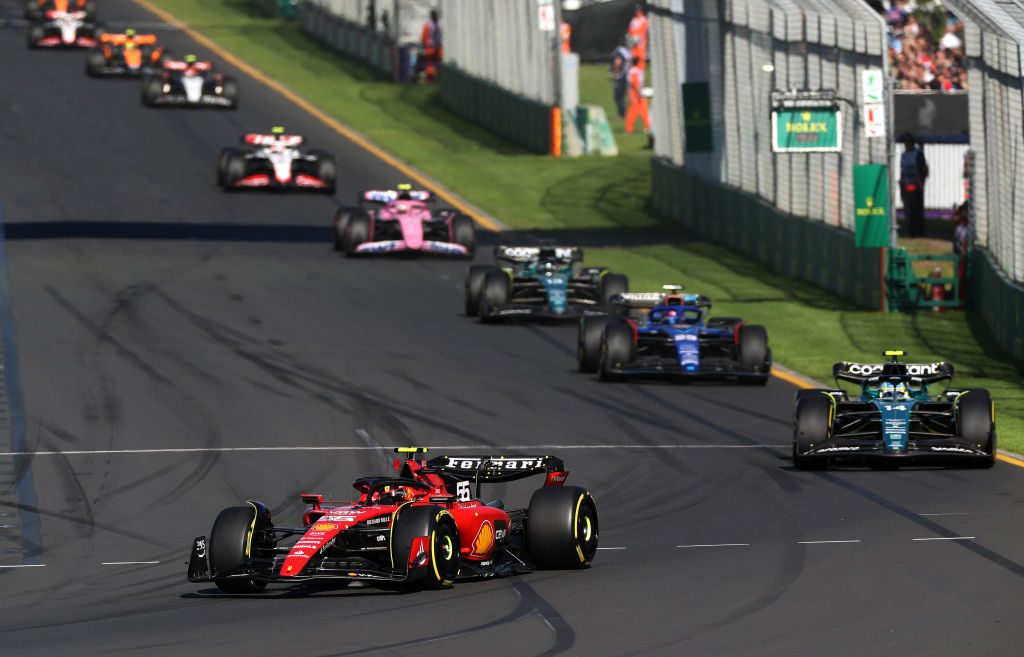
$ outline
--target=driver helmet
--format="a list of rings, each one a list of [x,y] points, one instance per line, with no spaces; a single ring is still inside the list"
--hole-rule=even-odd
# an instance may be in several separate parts
[[[188,64],[193,64],[197,61],[197,57],[193,54],[186,54],[184,57],[184,61]]]
[[[678,325],[684,323],[684,319],[683,315],[679,310],[672,309],[663,312],[663,323],[671,325]]]
[[[895,399],[909,399],[909,388],[905,383],[901,382],[895,385]]]
[[[878,396],[882,399],[895,399],[896,389],[892,382],[885,381],[880,384],[878,390]]]
[[[398,185],[398,194],[397,199],[402,200],[412,200],[411,191],[411,185],[407,183],[403,183]]]
[[[127,28],[124,33],[127,38],[135,37],[137,33],[135,29],[131,28]]]
[[[408,501],[408,495],[404,487],[399,487],[391,488],[389,487],[377,495],[377,503],[383,505],[397,505]]]

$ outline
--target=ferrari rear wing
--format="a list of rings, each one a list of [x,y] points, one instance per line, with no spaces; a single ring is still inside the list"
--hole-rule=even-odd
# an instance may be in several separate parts
[[[908,376],[912,382],[928,384],[944,380],[951,380],[954,373],[953,364],[945,362],[923,363],[868,363],[840,362],[833,365],[833,379],[848,381],[859,384],[867,383],[878,379],[883,376]]]
[[[567,263],[583,261],[583,250],[579,247],[557,246],[511,246],[501,245],[495,247],[494,253],[495,259],[519,263],[530,262],[540,257],[542,250],[553,251],[555,257]]]
[[[568,474],[561,459],[553,456],[516,456],[446,455],[429,459],[425,465],[428,470],[456,481],[475,481],[481,483],[504,483],[542,474],[547,475],[548,480],[545,485],[559,485],[563,483]]]

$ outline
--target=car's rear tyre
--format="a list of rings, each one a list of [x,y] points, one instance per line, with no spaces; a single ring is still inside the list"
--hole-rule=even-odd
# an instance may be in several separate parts
[[[152,76],[154,77],[144,78],[142,84],[142,103],[147,106],[151,107],[155,105],[157,100],[162,93],[163,81],[159,76]]]
[[[230,574],[242,568],[251,555],[253,537],[257,529],[257,509],[251,505],[225,508],[215,520],[208,542],[210,569],[216,586],[224,592],[235,594],[256,593],[262,591],[266,586],[266,582],[253,579],[239,578],[219,578],[218,574]]]
[[[534,492],[527,511],[526,526],[526,546],[532,560],[540,569],[576,569],[588,567],[597,552],[599,529],[596,502],[587,490],[577,487],[545,487]]]
[[[237,81],[231,77],[225,77],[222,86],[222,96],[230,102],[230,109],[237,110],[240,102],[240,93]]]
[[[40,8],[38,2],[35,0],[26,0],[24,3],[24,19],[32,19],[36,17],[40,14]]]
[[[84,3],[82,10],[86,12],[86,16],[85,20],[90,23],[95,22],[97,14],[96,4],[90,0]]]
[[[770,351],[768,347],[768,338],[765,326],[745,324],[739,327],[738,338],[739,359],[744,368],[751,370],[761,376],[747,377],[745,381],[757,385],[765,385],[768,379],[770,367]]]
[[[493,269],[485,273],[482,285],[480,300],[478,307],[478,316],[481,322],[490,323],[499,321],[500,317],[496,314],[500,307],[507,303],[510,284],[509,277],[503,270]]]
[[[226,191],[234,189],[235,183],[241,180],[245,177],[245,165],[244,160],[241,154],[237,152],[229,152],[225,159],[223,181],[224,188]]]
[[[104,54],[101,50],[91,50],[86,53],[86,72],[88,76],[95,77],[101,76],[106,65],[106,58]]]
[[[393,525],[391,551],[393,567],[397,569],[405,568],[407,575],[406,583],[420,586],[424,588],[435,589],[450,587],[458,576],[460,568],[460,546],[457,525],[449,512],[441,507],[431,506],[412,506],[401,509]],[[413,543],[420,537],[428,537],[429,554],[425,558],[425,563],[415,567],[409,567],[410,561],[418,557],[412,553]]]
[[[336,190],[337,164],[334,158],[327,154],[321,154],[320,158],[317,163],[317,177],[328,185],[322,191],[328,194],[334,194]]]
[[[802,390],[797,396],[794,423],[793,452],[792,456],[794,466],[799,469],[821,469],[827,466],[827,457],[806,454],[812,449],[830,438],[833,401],[825,392],[818,390]]]
[[[488,272],[501,271],[490,265],[471,265],[467,270],[465,281],[464,298],[464,307],[465,315],[471,317],[477,317],[479,312],[479,305],[483,289],[484,279]]]
[[[468,250],[467,256],[472,257],[474,253],[476,244],[475,226],[473,220],[468,216],[459,214],[453,217],[451,221],[451,241],[464,247]]]
[[[970,461],[975,467],[990,468],[995,464],[996,443],[992,401],[989,391],[984,389],[969,389],[956,400],[956,432],[960,439],[970,444],[973,448],[985,451],[989,456]]]
[[[633,328],[625,321],[609,322],[604,328],[601,339],[598,372],[599,379],[603,381],[622,381],[625,377],[615,371],[624,367],[634,359],[636,346]]]
[[[337,210],[333,223],[333,242],[332,247],[334,251],[343,251],[345,247],[345,234],[349,222],[351,218],[351,212],[347,210]]]
[[[358,246],[370,240],[371,224],[370,216],[365,215],[356,215],[349,218],[344,234],[343,245],[346,256],[353,256],[358,254],[356,250]]]
[[[617,295],[627,293],[629,288],[628,280],[627,276],[623,274],[605,273],[599,280],[601,303],[607,307],[613,297]]]
[[[743,321],[741,318],[733,317],[715,317],[706,320],[705,324],[709,329],[726,330],[734,330],[737,324],[739,324]]]
[[[578,337],[578,368],[580,372],[589,373],[597,373],[601,355],[601,338],[605,326],[615,318],[605,314],[594,314],[581,316]]]
[[[28,47],[32,49],[37,48],[37,42],[41,40],[45,35],[45,31],[41,25],[31,24],[27,33],[27,39]]]

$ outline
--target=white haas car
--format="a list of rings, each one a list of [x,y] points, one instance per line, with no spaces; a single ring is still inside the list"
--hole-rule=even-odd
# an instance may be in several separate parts
[[[343,208],[334,215],[334,249],[349,256],[403,252],[421,252],[457,256],[471,257],[475,249],[475,227],[472,219],[452,209],[436,209],[433,195],[429,191],[411,189],[409,184],[401,184],[398,190],[367,190],[360,195],[358,208]]]
[[[164,60],[162,70],[142,78],[142,103],[150,107],[169,105],[237,109],[239,102],[239,88],[236,80],[232,77],[215,71],[210,61],[198,61],[194,55],[188,55],[182,60]]]
[[[33,48],[62,48],[95,48],[98,44],[96,26],[89,19],[88,11],[66,11],[58,8],[45,11],[43,20],[34,21],[30,24],[28,34],[28,47]]]
[[[226,190],[246,188],[296,189],[307,189],[331,193],[335,191],[337,166],[334,157],[325,151],[300,148],[304,141],[303,136],[284,134],[283,128],[275,127],[271,134],[245,134],[241,142],[249,148],[223,148],[218,159],[217,183]]]

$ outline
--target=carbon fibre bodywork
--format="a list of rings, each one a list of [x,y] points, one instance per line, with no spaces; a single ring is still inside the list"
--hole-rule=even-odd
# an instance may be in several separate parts
[[[952,381],[953,365],[945,362],[910,364],[896,360],[903,353],[892,351],[890,363],[873,364],[838,362],[832,367],[838,388],[804,390],[797,392],[794,415],[793,459],[798,467],[822,467],[831,462],[851,461],[894,463],[961,462],[978,467],[989,467],[993,464],[997,445],[993,403],[987,390],[948,388],[938,395],[929,394],[929,386],[941,381]],[[855,383],[861,388],[855,397],[838,386],[839,380]]]
[[[307,507],[301,527],[274,527],[268,507],[252,500],[247,505],[223,510],[210,535],[194,539],[187,575],[190,582],[213,582],[228,592],[238,592],[237,585],[250,586],[247,592],[255,592],[270,582],[292,582],[311,579],[358,580],[381,583],[429,582],[447,587],[458,577],[482,577],[527,572],[548,561],[550,550],[540,525],[553,497],[572,498],[575,510],[565,527],[549,533],[553,535],[570,529],[579,535],[555,536],[562,557],[569,555],[573,562],[561,567],[586,567],[596,552],[598,534],[596,503],[584,489],[561,487],[568,475],[561,460],[551,456],[456,456],[395,462],[398,476],[361,477],[352,484],[361,496],[350,503],[325,503],[320,495],[302,495]],[[485,504],[479,497],[481,484],[506,482],[543,474],[545,486],[535,492],[528,508],[506,510],[500,499]],[[241,543],[219,529],[224,514],[244,514],[244,536]],[[234,540],[240,547],[240,553],[225,562],[223,545]],[[527,530],[527,515],[536,514],[538,527]]]

